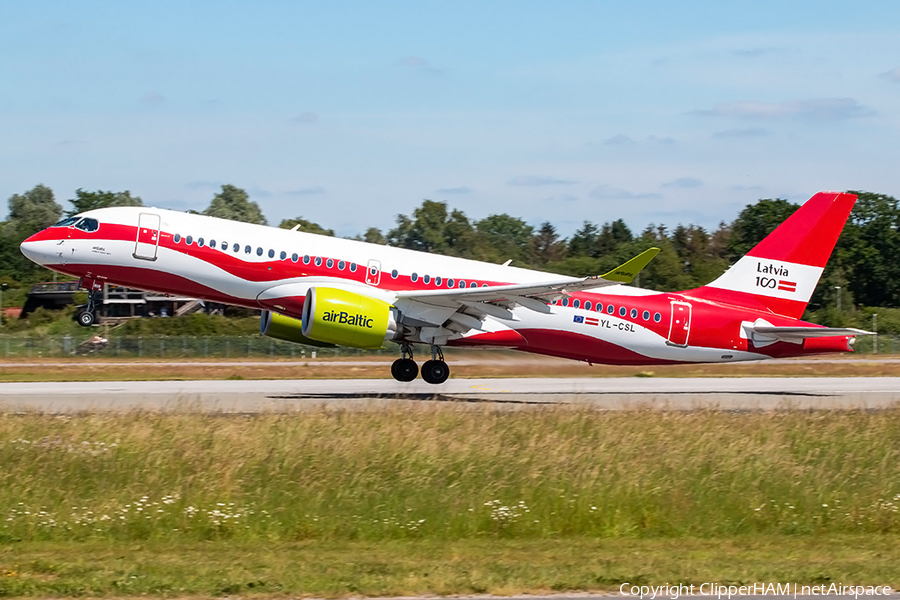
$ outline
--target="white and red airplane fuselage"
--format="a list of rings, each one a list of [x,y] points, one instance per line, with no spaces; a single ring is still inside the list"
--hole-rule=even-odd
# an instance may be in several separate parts
[[[799,320],[856,198],[850,194],[820,193],[711,285],[683,292],[657,292],[601,280],[591,281],[530,270],[154,208],[124,207],[93,210],[63,221],[28,238],[20,247],[28,258],[53,270],[80,278],[85,287],[96,290],[105,282],[263,310],[302,321],[311,290],[319,289],[323,304],[328,297],[323,290],[337,290],[374,300],[387,311],[385,340],[433,346],[496,346],[596,363],[638,365],[702,362],[731,362],[849,350],[855,330],[831,330]]]

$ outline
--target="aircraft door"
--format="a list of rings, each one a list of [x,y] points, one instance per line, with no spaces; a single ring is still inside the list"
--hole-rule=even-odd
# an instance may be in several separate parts
[[[381,268],[380,261],[372,259],[368,261],[366,275],[366,283],[370,285],[376,286],[380,284]]]
[[[668,344],[685,348],[688,344],[688,340],[690,331],[692,306],[688,302],[673,300],[671,304],[670,327],[668,337]]]
[[[152,261],[156,259],[159,239],[160,217],[159,215],[147,213],[140,213],[139,218],[135,250],[133,255],[135,258]]]

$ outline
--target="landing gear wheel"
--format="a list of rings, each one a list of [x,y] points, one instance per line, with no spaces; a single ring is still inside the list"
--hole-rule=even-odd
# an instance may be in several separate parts
[[[440,384],[444,382],[448,379],[450,373],[449,366],[442,360],[430,360],[423,363],[421,370],[423,380],[430,384]]]
[[[95,323],[95,317],[94,313],[88,310],[83,310],[78,313],[77,318],[78,324],[84,327],[89,327]]]
[[[396,360],[392,363],[391,370],[392,377],[397,381],[406,382],[412,381],[418,376],[419,369],[414,360],[407,358],[401,358]]]

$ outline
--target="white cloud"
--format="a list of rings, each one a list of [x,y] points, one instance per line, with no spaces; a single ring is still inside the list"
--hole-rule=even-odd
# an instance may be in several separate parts
[[[303,196],[310,195],[314,195],[323,194],[327,191],[319,185],[310,187],[287,191],[286,194],[291,195]]]
[[[667,183],[662,184],[662,187],[673,188],[694,188],[702,186],[702,181],[698,179],[690,177],[682,177]]]
[[[640,193],[636,194],[623,189],[617,188],[605,184],[595,187],[590,193],[590,197],[599,200],[629,200],[652,199],[659,199],[663,197],[660,194],[654,193]]]
[[[569,180],[545,176],[518,176],[511,179],[507,182],[510,185],[528,187],[535,187],[551,185],[570,185],[578,182],[574,180]]]
[[[570,194],[562,194],[548,197],[541,200],[544,202],[573,202],[578,200],[578,197]]]
[[[661,144],[666,145],[675,143],[674,139],[670,137],[660,137],[655,135],[651,135],[641,140],[636,140],[623,134],[618,134],[603,141],[603,145],[626,146],[631,146],[639,144]]]
[[[859,103],[853,98],[822,98],[799,101],[792,101],[768,103],[764,102],[740,102],[720,104],[712,109],[692,111],[695,115],[767,119],[793,118],[795,117],[816,120],[837,120],[871,115],[875,112]]]
[[[900,67],[898,67],[893,69],[882,74],[882,76],[887,78],[893,82],[900,83]]]
[[[305,112],[290,120],[294,122],[305,123],[309,123],[314,122],[318,120],[318,114],[311,112]]]
[[[713,137],[722,139],[735,138],[760,137],[768,135],[769,133],[766,129],[759,127],[753,127],[749,128],[738,128],[721,131],[714,133]]]
[[[473,189],[467,186],[458,186],[460,187],[443,188],[437,189],[435,193],[446,194],[452,194],[456,195],[469,194],[473,193]]]

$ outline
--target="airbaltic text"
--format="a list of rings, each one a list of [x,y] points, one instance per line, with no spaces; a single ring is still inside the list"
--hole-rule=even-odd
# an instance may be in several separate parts
[[[795,583],[759,583],[739,586],[714,583],[665,585],[655,586],[623,583],[618,590],[624,596],[630,596],[653,600],[657,598],[675,600],[683,596],[705,596],[728,599],[745,596],[791,596],[795,598],[799,596],[839,596],[859,598],[861,596],[890,596],[893,589],[889,586],[858,586],[836,583],[816,585],[802,585]]]
[[[371,329],[373,326],[373,319],[361,314],[351,315],[344,311],[339,312],[333,311],[327,311],[322,315],[322,320],[326,322],[332,322],[354,326],[363,327]]]

